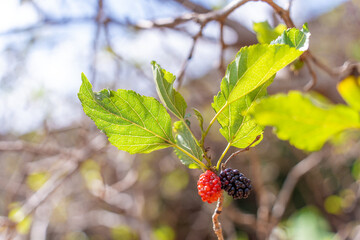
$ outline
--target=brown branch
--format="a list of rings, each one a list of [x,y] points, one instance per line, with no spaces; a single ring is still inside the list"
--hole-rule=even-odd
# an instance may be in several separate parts
[[[61,153],[64,154],[69,154],[68,149],[59,147],[60,146],[54,145],[46,145],[29,143],[24,141],[19,140],[17,141],[0,141],[0,152],[3,151],[25,152],[26,152],[44,155],[56,155]]]
[[[194,12],[201,13],[206,13],[210,11],[206,8],[189,0],[172,0],[180,4],[185,7]]]
[[[292,6],[293,2],[293,0],[289,0],[287,8],[287,10],[289,13]]]
[[[258,141],[261,137],[261,135],[258,135],[253,142],[249,144],[246,148],[239,150],[231,154],[227,159],[222,165],[222,169],[226,168],[226,166],[229,160],[230,160],[237,155],[243,152],[248,151],[249,151],[251,146]]]
[[[97,137],[93,138],[93,140],[87,144],[87,146],[82,149],[60,147],[59,145],[41,144],[35,144],[19,140],[15,141],[0,141],[0,152],[4,151],[19,152],[27,152],[40,155],[56,155],[60,154],[64,157],[72,158],[78,161],[84,158],[84,156],[87,156],[89,152],[102,150],[108,143],[106,139],[103,136],[99,135]]]
[[[92,55],[92,61],[91,72],[92,78],[91,76],[92,82],[92,84],[95,84],[97,75],[97,55],[99,42],[100,36],[100,31],[103,25],[104,26],[106,23],[106,17],[104,16],[103,5],[103,0],[98,0],[97,14],[95,20],[96,27],[95,30],[92,49],[93,50]]]
[[[250,45],[255,43],[257,42],[255,34],[243,26],[237,21],[227,18],[223,21],[224,27],[225,26],[226,26],[230,28],[235,32],[237,36],[237,40],[230,45],[238,48],[242,46]],[[207,13],[211,11],[211,9],[206,8],[189,0],[172,0],[180,4],[191,11],[197,13]]]
[[[304,53],[305,56],[312,60],[312,62],[325,72],[331,76],[334,77],[339,75],[340,73],[336,71],[334,71],[329,67],[327,66],[314,56],[312,54],[310,51],[308,51]]]
[[[201,25],[199,30],[197,34],[193,36],[193,42],[188,55],[186,59],[184,61],[181,67],[180,71],[178,75],[178,84],[177,89],[180,89],[183,81],[183,79],[185,72],[187,66],[189,62],[192,58],[194,50],[198,40],[202,35],[202,30],[203,32],[204,25]]]
[[[65,169],[63,168],[54,174],[42,187],[29,198],[19,211],[23,214],[22,217],[25,218],[30,215],[44,202],[61,186],[63,182],[75,173],[76,173],[79,166],[80,165],[76,164],[72,163],[71,166],[65,167]]]
[[[132,26],[139,29],[147,29],[163,27],[172,28],[176,26],[190,21],[194,21],[204,25],[211,21],[218,21],[226,18],[234,11],[239,7],[244,4],[253,0],[236,0],[231,2],[222,9],[205,13],[187,13],[181,16],[174,18],[166,18],[154,20],[153,21],[149,20],[142,20]],[[112,22],[120,23],[114,19],[111,19]]]
[[[316,85],[317,81],[317,76],[315,72],[312,67],[308,58],[304,57],[303,60],[307,67],[311,76],[312,76],[312,78],[304,87],[304,91],[308,91],[310,90]]]
[[[64,160],[62,168],[55,172],[49,180],[36,192],[27,200],[20,210],[23,215],[22,217],[24,218],[30,215],[58,189],[62,184],[66,180],[71,176],[76,173],[79,167],[81,162],[87,159],[95,153],[101,151],[106,145],[102,137],[97,137],[92,140],[88,145],[83,148],[79,150],[74,150],[72,154],[67,156],[67,160]]]
[[[284,213],[293,191],[297,183],[301,177],[313,168],[320,164],[324,156],[323,152],[315,152],[305,158],[295,165],[288,174],[286,179],[279,193],[272,210],[272,219],[273,225],[276,225],[280,220]]]
[[[286,25],[290,28],[296,27],[295,26],[290,16],[290,14],[288,10],[286,10],[278,5],[272,0],[261,0],[259,1],[265,2],[272,7],[277,14],[281,17]]]
[[[223,234],[222,233],[222,229],[220,221],[219,222],[218,218],[222,211],[224,198],[223,191],[222,193],[219,199],[218,198],[217,206],[212,217],[213,224],[213,228],[214,232],[219,240],[224,240]]]
[[[256,193],[256,197],[258,206],[256,223],[257,233],[259,234],[258,239],[265,239],[267,231],[267,224],[263,224],[268,222],[269,218],[270,208],[270,204],[268,195],[266,191],[265,186],[262,175],[261,167],[261,163],[259,158],[255,151],[249,151],[250,159],[250,164],[253,177],[253,181],[254,189]]]
[[[219,64],[219,70],[223,73],[225,72],[224,59],[224,54],[226,47],[226,45],[224,39],[224,22],[222,21],[220,21],[220,44],[221,48]]]
[[[256,218],[253,214],[249,214],[241,212],[241,211],[234,207],[230,205],[231,206],[227,206],[225,211],[224,212],[225,214],[230,220],[238,225],[245,226],[252,229],[252,230],[256,231]]]

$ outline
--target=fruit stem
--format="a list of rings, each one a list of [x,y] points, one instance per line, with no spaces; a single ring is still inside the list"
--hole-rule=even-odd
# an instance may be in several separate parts
[[[222,160],[225,156],[231,145],[229,142],[228,144],[224,150],[218,161],[216,166],[216,170],[219,171],[220,165],[222,161]]]
[[[261,136],[262,135],[258,135],[254,140],[253,142],[249,144],[246,148],[242,149],[239,150],[231,154],[225,162],[224,161],[223,168],[225,168],[229,160],[236,156],[237,155],[243,152],[251,150],[250,149],[250,147],[258,141],[260,140]]]

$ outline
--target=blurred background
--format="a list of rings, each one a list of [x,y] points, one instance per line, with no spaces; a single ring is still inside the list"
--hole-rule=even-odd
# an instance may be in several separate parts
[[[212,229],[211,216],[216,204],[204,204],[197,193],[196,184],[200,171],[186,169],[168,148],[145,155],[129,155],[108,144],[105,136],[84,113],[77,95],[81,82],[80,75],[83,71],[92,83],[96,91],[106,88],[132,89],[141,94],[156,97],[150,63],[154,59],[164,68],[178,76],[177,85],[188,103],[188,112],[193,106],[202,112],[207,124],[214,114],[210,104],[219,87],[226,66],[241,47],[258,43],[253,29],[253,22],[268,21],[273,27],[282,22],[273,9],[263,2],[249,2],[235,10],[225,22],[223,28],[215,21],[206,24],[199,37],[200,25],[193,21],[165,26],[157,23],[164,23],[189,13],[203,13],[221,9],[232,1],[226,0],[8,0],[0,2],[0,239],[47,239],[76,240],[128,239],[175,240],[216,239]],[[250,151],[239,156],[230,163],[231,167],[239,169],[254,182],[255,190],[248,199],[235,201],[225,198],[225,208],[220,217],[226,239],[360,239],[360,172],[359,143],[349,138],[325,146],[323,151],[329,153],[325,160],[313,166],[301,177],[292,169],[308,155],[275,138],[270,129],[266,129],[264,141]],[[360,1],[330,0],[292,0],[290,14],[297,28],[308,22],[311,34],[310,51],[330,68],[341,66],[345,61],[360,61]],[[269,89],[270,94],[296,89],[301,90],[312,78],[305,67],[295,72],[288,68],[280,71]],[[344,103],[336,90],[336,84],[340,79],[314,67],[318,80],[314,90],[336,103]],[[284,207],[284,214],[271,226],[270,214],[289,172],[296,177],[295,187]],[[206,143],[214,162],[221,154],[227,143],[214,126]],[[288,0],[274,1],[286,9],[289,5]],[[194,131],[199,135],[199,131],[193,123]],[[192,115],[190,122],[197,121]]]

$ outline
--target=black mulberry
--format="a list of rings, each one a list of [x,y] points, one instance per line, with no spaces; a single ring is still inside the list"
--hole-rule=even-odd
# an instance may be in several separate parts
[[[221,188],[225,190],[231,196],[235,199],[240,199],[244,198],[244,199],[248,197],[252,188],[251,184],[251,180],[246,177],[236,169],[226,168],[225,170],[220,173]]]

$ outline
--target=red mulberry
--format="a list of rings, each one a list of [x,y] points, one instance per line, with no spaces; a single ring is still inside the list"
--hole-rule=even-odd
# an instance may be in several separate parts
[[[217,201],[218,199],[221,195],[221,185],[220,178],[213,172],[209,170],[206,171],[206,172],[200,175],[199,179],[197,184],[198,192],[202,199],[202,201],[210,203]]]

